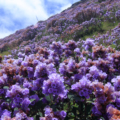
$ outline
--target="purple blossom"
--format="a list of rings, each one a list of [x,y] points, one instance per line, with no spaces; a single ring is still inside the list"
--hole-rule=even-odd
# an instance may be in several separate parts
[[[49,75],[49,79],[48,80],[43,82],[43,85],[42,90],[43,94],[47,95],[52,94],[54,95],[52,96],[57,95],[62,95],[63,93],[63,96],[66,92],[64,84],[64,80],[61,76],[60,78],[60,75],[56,73],[52,73],[54,74]]]
[[[92,84],[90,80],[89,81],[86,77],[82,77],[82,79],[78,80],[80,81],[76,83],[71,86],[71,90],[77,91],[76,92],[80,95],[78,96],[84,97],[88,99],[90,96],[91,93],[92,95],[93,89]]]

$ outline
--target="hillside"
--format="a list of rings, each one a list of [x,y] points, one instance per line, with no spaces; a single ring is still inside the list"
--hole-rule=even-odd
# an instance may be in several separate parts
[[[120,0],[82,0],[82,2],[77,2],[70,7],[59,14],[52,16],[45,21],[39,21],[36,25],[32,25],[24,29],[19,30],[7,37],[0,40],[0,120],[120,120]]]
[[[58,40],[62,41],[66,41],[66,43],[69,39],[73,39],[76,41],[80,39],[84,39],[88,36],[92,36],[95,34],[102,33],[102,34],[106,32],[118,25],[119,21],[119,4],[120,4],[119,0],[107,0],[102,2],[98,2],[95,0],[87,0],[84,2],[78,2],[73,5],[68,9],[65,10],[59,14],[57,14],[51,17],[45,21],[40,21],[35,25],[34,26],[32,25],[24,29],[19,30],[12,34],[7,37],[0,39],[0,52],[2,52],[10,50],[14,48],[18,48],[18,44],[19,46],[23,46],[34,42],[35,43],[40,44],[44,42],[48,42],[50,43],[53,41],[58,41]]]

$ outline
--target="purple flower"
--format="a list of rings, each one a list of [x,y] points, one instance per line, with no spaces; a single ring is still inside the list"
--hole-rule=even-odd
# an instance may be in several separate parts
[[[92,109],[92,112],[95,116],[99,116],[103,114],[98,110],[96,106],[95,105]]]
[[[15,117],[17,120],[20,120],[27,119],[27,115],[23,112],[22,113],[18,112]]]
[[[77,82],[71,86],[71,90],[73,90],[77,92],[81,97],[84,97],[88,99],[90,96],[88,95],[92,94],[93,88],[91,81],[90,81],[85,77],[84,77],[80,80],[78,81],[80,82]]]
[[[24,88],[22,91],[22,94],[25,96],[29,94],[29,89],[28,88]]]
[[[28,107],[31,102],[29,99],[30,98],[24,98],[24,99],[21,104],[22,104],[22,109],[26,111],[27,109],[28,111]]]
[[[27,67],[28,77],[31,78],[35,75],[34,74],[33,67]]]
[[[47,77],[48,75],[47,65],[45,63],[41,63],[37,65],[36,68],[34,75],[34,77],[38,78],[43,77]]]
[[[61,76],[60,78],[60,75],[56,73],[52,73],[54,74],[49,75],[49,79],[48,80],[43,82],[43,85],[42,90],[43,94],[47,95],[51,94],[56,95],[64,95],[66,92],[64,84],[64,80]]]
[[[31,94],[30,99],[32,99],[34,100],[30,103],[33,105],[40,100],[39,99],[39,98],[37,94],[33,95],[32,96]]]
[[[116,98],[115,103],[116,101],[116,105],[119,109],[120,107],[120,98]]]
[[[112,81],[114,84],[115,91],[120,91],[120,76],[116,76],[118,77],[112,79]]]
[[[80,55],[80,49],[79,48],[75,48],[74,51],[77,55]]]
[[[85,49],[86,50],[91,50],[92,48],[95,44],[93,39],[87,38],[89,39],[85,39],[87,40],[85,41],[83,46]]]
[[[60,112],[61,117],[65,118],[67,114],[64,110]]]
[[[1,117],[1,120],[10,119],[11,119],[11,112],[6,109],[2,111],[4,112],[3,113]]]

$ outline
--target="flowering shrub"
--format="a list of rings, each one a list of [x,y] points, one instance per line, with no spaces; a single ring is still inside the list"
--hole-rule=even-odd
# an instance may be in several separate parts
[[[85,120],[93,119],[91,120],[101,119],[110,120],[119,118],[119,112],[120,105],[119,92],[120,88],[119,86],[120,82],[119,69],[119,62],[120,52],[113,49],[109,47],[107,48],[101,45],[99,46],[97,42],[93,39],[88,38],[87,40],[82,42],[82,47],[80,41],[76,42],[73,40],[71,40],[66,43],[60,42],[61,41],[55,42],[55,41],[48,47],[41,47],[37,48],[37,52],[32,52],[35,47],[33,43],[33,47],[25,47],[25,54],[19,52],[17,55],[17,60],[10,55],[5,57],[4,60],[1,56],[0,71],[0,114],[1,120],[5,120],[9,119],[14,120],[22,120],[26,119],[31,120],[48,120],[52,119],[56,120],[60,120],[77,119]]]
[[[107,1],[101,0],[86,0],[86,2],[82,2],[75,7],[76,8],[72,7],[55,16],[53,16],[46,21],[42,21],[38,22],[35,26],[29,26],[26,30],[22,30],[15,32],[16,36],[12,35],[3,40],[9,42],[3,45],[4,42],[1,42],[0,49],[4,48],[6,44],[8,45],[14,36],[16,40],[16,38],[22,42],[22,38],[28,42],[24,42],[19,46],[19,50],[17,49],[12,50],[12,55],[4,56],[5,57],[0,56],[0,120],[116,120],[120,119],[120,53],[119,49],[120,32],[120,25],[116,26],[116,27],[105,34],[84,40],[84,41],[79,38],[83,36],[87,35],[98,30],[102,30],[102,25],[104,21],[105,21],[113,25],[119,21],[120,4],[119,0],[111,0]],[[63,39],[67,37],[71,37],[71,39],[65,43]],[[101,2],[99,4],[96,2]]]

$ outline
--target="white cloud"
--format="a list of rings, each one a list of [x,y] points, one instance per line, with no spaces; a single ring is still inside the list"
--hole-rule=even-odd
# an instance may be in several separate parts
[[[11,31],[2,26],[1,27],[0,34],[0,38],[4,38],[4,37],[9,35],[14,32],[12,31]]]
[[[79,0],[47,0],[47,1],[55,4],[59,4],[63,7],[58,7],[60,8],[56,10],[55,13],[58,13],[66,9],[72,5],[74,3],[78,1],[81,1]]]
[[[68,4],[72,4],[78,1],[81,1],[79,0],[48,0],[46,1],[57,3],[64,5]]]
[[[60,4],[64,4],[69,3],[69,0],[47,0],[50,2],[59,3]]]
[[[44,20],[48,18],[52,14],[48,14],[47,11],[50,11],[44,6],[46,6],[47,2],[48,1],[52,3],[57,6],[57,9],[53,11],[54,14],[59,12],[71,6],[72,3],[77,1],[79,0],[0,0],[0,38],[10,34],[16,31],[16,30],[24,28],[30,25],[36,24],[37,22],[37,17],[39,21],[40,20]],[[60,4],[61,6],[57,5]],[[47,5],[48,7],[49,5],[49,4]]]
[[[64,6],[61,8],[61,12],[62,11],[70,7],[72,4],[69,4]]]
[[[1,11],[0,18],[1,18],[0,21],[0,28],[1,26],[0,33],[0,38],[10,34],[11,33],[15,32],[18,29],[24,28],[30,25],[38,23],[37,22],[37,18],[39,19],[40,20],[44,20],[48,18],[49,16],[44,8],[43,0],[0,0],[0,9],[4,12],[2,13]],[[37,17],[36,19],[36,15]]]
[[[0,0],[0,7],[2,7],[11,14],[13,18],[11,19],[21,19],[21,17],[24,19],[28,19],[27,21],[28,23],[32,22],[35,23],[36,16],[42,20],[44,20],[48,18],[48,14],[47,13],[43,7],[43,0],[19,0],[21,1],[15,0]]]

